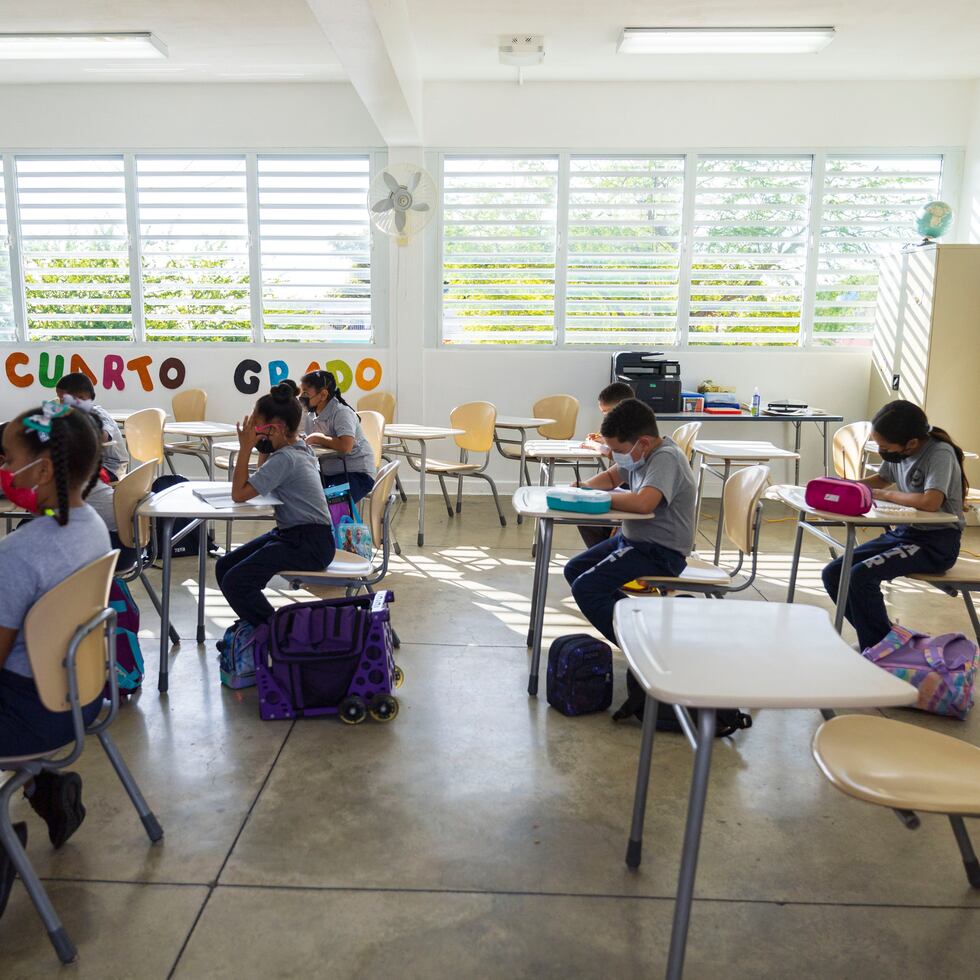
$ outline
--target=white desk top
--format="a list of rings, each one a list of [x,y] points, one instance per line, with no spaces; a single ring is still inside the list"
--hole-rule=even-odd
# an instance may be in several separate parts
[[[194,490],[217,489],[228,491],[229,485],[228,481],[193,481],[175,485],[151,496],[139,509],[139,515],[152,518],[169,517],[175,518],[232,520],[239,519],[268,519],[274,517],[273,507],[269,506],[260,506],[249,503],[237,504],[231,508],[216,508],[206,503],[194,494]]]
[[[128,418],[140,411],[145,409],[115,409],[113,410],[106,410],[108,414],[117,424],[124,425]],[[168,419],[171,417],[169,414],[165,417]]]
[[[549,440],[530,440],[525,443],[525,455],[530,459],[579,460],[593,461],[600,458],[602,454],[596,450],[584,447],[581,440]]]
[[[164,427],[164,433],[170,435],[178,435],[202,438],[209,438],[214,439],[237,435],[237,428],[235,424],[203,421],[195,422],[165,422]]]
[[[515,511],[525,517],[538,518],[547,518],[559,522],[618,525],[625,519],[636,520],[653,519],[653,513],[627,515],[624,511],[611,510],[604,513],[596,514],[574,511],[558,510],[549,508],[546,500],[547,494],[555,487],[522,486],[515,491],[512,500]]]
[[[554,423],[556,419],[544,418],[528,417],[497,415],[495,423],[496,428],[511,429],[520,429],[535,428],[545,425]]]
[[[868,440],[865,445],[865,451],[878,455],[878,446],[874,441]],[[964,458],[975,460],[980,458],[977,453],[963,449]]]
[[[711,458],[726,460],[745,460],[762,461],[774,459],[798,459],[800,454],[778,447],[770,442],[761,441],[719,440],[699,440],[694,443],[694,451]]]
[[[842,524],[853,524],[861,526],[883,526],[913,524],[951,524],[956,522],[957,518],[949,514],[938,512],[934,513],[905,508],[890,508],[886,505],[875,504],[867,514],[851,517],[812,508],[805,502],[805,488],[791,485],[776,485],[769,488],[765,496],[770,499],[776,499],[799,512]]]
[[[836,634],[827,612],[814,606],[734,599],[722,602],[683,598],[628,598],[615,605],[614,628],[621,648],[642,686],[660,700],[689,707],[804,708],[850,708],[914,704],[917,690],[866,660]]]
[[[423,442],[464,434],[465,430],[456,428],[429,426],[414,424],[393,423],[385,426],[384,437]]]

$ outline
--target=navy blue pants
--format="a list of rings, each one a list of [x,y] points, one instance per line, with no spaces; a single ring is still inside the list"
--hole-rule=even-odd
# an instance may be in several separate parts
[[[5,670],[0,670],[0,756],[19,756],[52,750],[72,741],[74,735],[71,712],[50,712],[42,704],[33,679]],[[99,712],[103,701],[101,696],[83,708],[82,714],[86,726],[92,725]]]
[[[958,528],[940,529],[925,531],[906,526],[887,532],[855,549],[845,612],[845,616],[855,629],[862,649],[874,646],[891,630],[891,624],[880,586],[883,582],[914,573],[937,573],[945,571],[954,565],[959,553],[961,532]],[[827,592],[836,603],[841,576],[842,559],[838,558],[823,568],[822,577]]]
[[[218,586],[238,618],[256,626],[266,622],[275,612],[262,590],[274,576],[285,570],[310,571],[323,571],[333,559],[336,549],[331,527],[319,524],[307,524],[284,529],[277,528],[251,541],[218,559],[215,570]]]
[[[323,487],[326,487],[349,483],[352,499],[356,503],[369,493],[373,488],[375,481],[369,474],[362,472],[351,472],[328,475],[322,474]]]
[[[653,543],[627,541],[619,531],[613,536],[602,541],[569,561],[564,568],[565,577],[571,586],[573,596],[579,608],[593,626],[613,644],[617,643],[613,629],[613,612],[615,604],[623,597],[620,591],[621,586],[639,577],[656,575],[679,576],[686,566],[686,558],[678,552]]]

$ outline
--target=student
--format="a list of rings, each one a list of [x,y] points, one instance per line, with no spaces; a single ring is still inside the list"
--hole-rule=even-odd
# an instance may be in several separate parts
[[[78,407],[88,412],[97,420],[102,432],[102,465],[108,473],[112,482],[117,480],[128,460],[128,456],[123,438],[118,426],[108,413],[94,402],[95,394],[94,386],[88,376],[82,372],[77,372],[63,375],[56,385],[57,398],[66,404]]]
[[[616,644],[613,628],[613,610],[624,584],[640,577],[652,575],[679,576],[694,545],[695,480],[685,455],[671,439],[660,436],[654,411],[636,399],[626,399],[610,411],[602,423],[601,434],[609,447],[615,465],[586,482],[584,486],[612,491],[628,480],[629,490],[612,494],[612,508],[624,512],[622,530],[569,561],[563,570],[581,612],[607,639]],[[654,513],[654,519],[629,519],[631,513]]]
[[[252,414],[238,426],[240,449],[232,479],[232,497],[237,502],[244,502],[260,494],[273,494],[283,502],[275,506],[276,528],[220,558],[215,565],[218,586],[239,619],[255,626],[267,621],[275,611],[261,590],[274,576],[285,570],[322,571],[333,561],[335,546],[326,503],[314,455],[297,433],[303,410],[289,385],[281,383],[257,401]],[[260,466],[249,475],[249,460],[253,447],[260,452]]]
[[[73,740],[71,712],[49,712],[41,702],[33,677],[22,629],[27,612],[46,593],[76,571],[111,550],[106,526],[83,498],[98,476],[100,452],[99,436],[89,417],[79,410],[52,401],[19,416],[7,425],[3,437],[4,463],[0,478],[5,495],[18,507],[39,515],[20,529],[0,540],[0,719],[0,756],[27,755],[54,749]],[[81,825],[86,813],[81,799],[82,781],[77,773],[43,771],[24,789],[33,809],[45,820],[52,845],[59,849]],[[14,872],[5,852],[0,846],[0,910],[5,903]],[[102,694],[81,709],[86,727],[94,722],[102,703]],[[22,842],[26,840],[26,824],[15,827]]]
[[[363,498],[373,487],[376,474],[374,453],[361,428],[357,413],[342,399],[333,374],[319,369],[302,377],[300,401],[310,416],[307,424],[306,441],[309,446],[332,449],[337,455],[321,457],[319,461],[324,487],[349,483],[352,498],[355,502]]]
[[[963,452],[943,429],[930,425],[923,410],[909,401],[897,400],[886,405],[873,417],[871,439],[876,443],[883,462],[877,474],[859,481],[871,487],[874,499],[929,512],[943,512],[957,517],[956,523],[932,525],[900,525],[855,549],[844,615],[855,628],[862,651],[878,643],[892,628],[879,584],[914,573],[940,573],[954,566],[958,556],[964,520],[963,508],[969,486],[963,471]],[[822,570],[823,583],[830,597],[836,602],[842,569],[842,559],[835,559]]]

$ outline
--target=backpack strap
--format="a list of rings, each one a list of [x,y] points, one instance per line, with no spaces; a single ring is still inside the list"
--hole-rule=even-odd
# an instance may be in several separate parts
[[[923,648],[923,653],[927,663],[938,672],[943,674],[966,667],[972,658],[968,658],[966,654],[960,654],[947,661],[945,653],[946,647],[957,640],[963,640],[967,643],[971,642],[962,634],[958,633],[950,633],[932,637]]]
[[[891,655],[916,639],[927,638],[926,634],[919,633],[898,625],[893,625],[889,632],[879,643],[865,651],[862,655],[872,662],[877,662]]]

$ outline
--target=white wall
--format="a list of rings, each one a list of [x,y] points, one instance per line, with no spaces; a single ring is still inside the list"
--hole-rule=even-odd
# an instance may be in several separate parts
[[[960,196],[959,206],[961,211],[961,219],[958,224],[958,239],[963,242],[980,243],[980,80],[974,84],[974,95],[964,165],[963,190]]]

